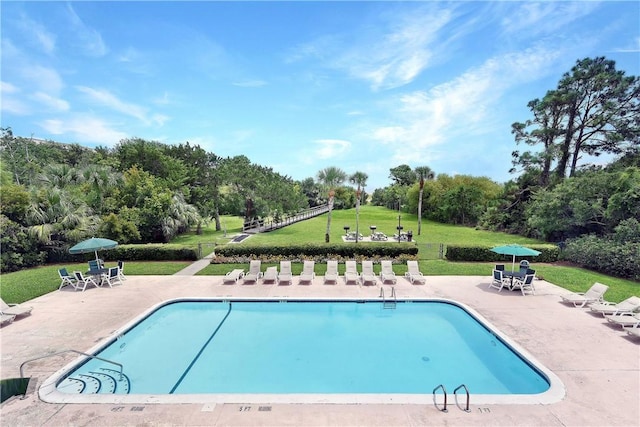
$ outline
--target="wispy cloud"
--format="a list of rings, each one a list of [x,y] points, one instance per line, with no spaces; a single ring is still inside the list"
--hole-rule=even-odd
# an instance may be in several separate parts
[[[49,119],[40,123],[41,127],[51,134],[56,135],[64,135],[67,137],[70,135],[78,141],[85,143],[94,143],[112,146],[119,142],[119,141],[129,137],[126,133],[118,131],[110,127],[108,123],[101,119],[92,116],[82,115],[75,115],[64,120],[54,119]],[[68,142],[76,142],[74,141],[65,141]]]
[[[348,141],[336,139],[320,139],[313,142],[318,146],[314,151],[315,157],[323,160],[330,159],[346,154],[351,148],[351,143]]]
[[[50,55],[55,51],[56,45],[56,36],[50,32],[41,24],[22,14],[17,21],[18,25],[27,37],[31,38],[32,42],[41,50],[45,53]]]
[[[234,86],[251,88],[258,87],[262,87],[268,84],[266,83],[268,82],[261,80],[248,80],[244,81],[234,82],[232,83]]]
[[[441,32],[452,20],[454,16],[453,10],[430,5],[429,7],[411,8],[410,12],[382,17],[379,22],[369,25],[348,34],[332,35],[324,35],[312,41],[298,45],[287,58],[288,63],[310,58],[321,59],[327,67],[342,70],[354,78],[368,81],[373,90],[394,88],[410,83],[431,63],[434,51],[445,49],[444,42],[441,37]]]
[[[94,29],[86,25],[74,10],[71,4],[67,4],[67,11],[71,24],[71,28],[75,33],[77,42],[83,50],[85,54],[96,57],[104,56],[108,51],[106,44],[104,42],[100,33]]]
[[[141,106],[131,103],[124,102],[110,92],[105,90],[95,89],[83,86],[77,86],[76,89],[80,92],[88,96],[89,99],[99,104],[121,113],[135,118],[149,125],[151,121],[147,116],[147,110]]]
[[[51,112],[62,112],[67,111],[71,108],[68,102],[62,99],[54,97],[46,93],[42,92],[37,92],[30,97],[46,108]]]
[[[29,83],[34,91],[40,91],[54,95],[58,95],[62,90],[64,86],[63,80],[57,70],[49,67],[38,65],[28,64],[24,64],[25,66],[22,71],[22,75],[21,77]]]
[[[613,49],[614,52],[629,53],[636,53],[640,52],[640,37],[638,37],[623,47],[619,48]]]
[[[396,161],[404,163],[412,163],[417,157],[427,161],[438,156],[438,151],[433,148],[448,141],[453,142],[463,135],[467,137],[485,132],[492,123],[490,113],[506,91],[516,85],[538,78],[546,73],[550,65],[563,54],[561,50],[552,51],[539,48],[489,59],[479,67],[470,70],[451,81],[437,86],[428,91],[418,91],[400,96],[391,107],[398,114],[394,124],[375,128],[370,137],[391,147]]]
[[[557,31],[565,28],[572,22],[590,14],[600,6],[598,2],[592,1],[587,2],[583,1],[575,2],[517,2],[513,4],[516,7],[502,19],[502,25],[504,32],[508,35],[519,35],[527,38],[542,35],[552,35]]]

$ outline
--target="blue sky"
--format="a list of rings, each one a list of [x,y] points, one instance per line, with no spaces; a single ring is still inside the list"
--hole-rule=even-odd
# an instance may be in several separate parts
[[[349,174],[358,171],[368,173],[368,190],[389,185],[389,168],[402,164],[431,167],[436,173],[483,175],[502,183],[510,178],[510,154],[516,147],[510,131],[512,122],[530,119],[527,103],[555,87],[562,74],[584,57],[606,56],[629,75],[640,75],[640,2],[524,2],[203,2],[1,2],[1,127],[11,127],[15,135],[93,146],[114,146],[123,138],[138,137],[174,145],[188,141],[222,157],[240,155],[297,180],[315,176],[324,167],[337,166]]]

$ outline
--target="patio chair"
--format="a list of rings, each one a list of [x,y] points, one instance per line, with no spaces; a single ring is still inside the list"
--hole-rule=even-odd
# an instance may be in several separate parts
[[[584,293],[572,293],[561,297],[563,302],[569,304],[569,303],[574,305],[574,307],[583,307],[588,304],[595,303],[603,301],[603,296],[609,286],[596,282]]]
[[[496,264],[495,266],[495,270],[504,271],[505,269],[505,265],[503,264]]]
[[[360,278],[357,269],[356,261],[349,260],[345,262],[345,272],[344,277],[346,285],[353,284],[358,284]]]
[[[637,327],[640,323],[640,313],[633,313],[626,312],[615,315],[606,315],[605,317],[609,323],[616,325],[620,325],[623,329],[629,327]]]
[[[277,267],[273,266],[269,267],[268,266],[262,278],[263,284],[277,284],[278,282],[278,274]]]
[[[99,260],[91,260],[89,261],[88,262],[89,270],[92,271],[100,270],[102,267],[101,262],[100,264]]]
[[[323,284],[337,284],[339,276],[338,269],[338,262],[335,260],[327,260],[327,269],[324,276]]]
[[[7,304],[0,297],[0,313],[4,315],[19,317],[22,316],[30,315],[33,307],[29,306],[25,306],[18,304]]]
[[[235,284],[239,281],[238,280],[244,277],[244,270],[240,269],[235,269],[233,270],[226,273],[226,274],[223,278],[223,284]]]
[[[66,286],[70,286],[74,288],[75,290],[76,286],[76,279],[68,273],[67,269],[65,268],[60,268],[58,271],[59,276],[61,280],[61,283],[59,287],[59,290]]]
[[[249,272],[245,274],[243,284],[253,283],[255,284],[261,278],[263,274],[261,271],[261,260],[250,260]]]
[[[300,275],[299,280],[299,284],[306,283],[310,285],[315,277],[314,267],[315,268],[315,261],[306,260],[303,264],[303,270]]]
[[[9,324],[12,323],[16,316],[15,315],[11,315],[1,314],[0,323],[1,326],[4,326]]]
[[[640,309],[640,298],[636,296],[632,296],[619,303],[614,303],[606,301],[601,302],[597,303],[593,303],[589,305],[590,311],[604,315],[602,316],[620,314],[626,312],[630,313],[636,311]]]
[[[389,260],[381,260],[381,268],[380,277],[383,284],[387,283],[396,284],[397,278],[393,270],[392,262]]]
[[[122,285],[123,284],[119,276],[119,269],[116,265],[116,267],[111,267],[109,268],[107,273],[102,275],[102,282],[108,284],[110,288],[112,288],[114,284],[118,284]]]
[[[293,282],[293,277],[291,269],[291,261],[280,261],[280,265],[279,282],[278,284],[286,284],[284,283],[291,285]]]
[[[512,283],[511,279],[503,276],[503,270],[495,270],[494,268],[493,273],[492,281],[489,285],[489,288],[497,288],[499,293],[503,288],[511,289]]]
[[[76,290],[80,290],[84,292],[85,291],[87,286],[90,285],[95,286],[96,288],[100,286],[91,276],[85,277],[84,276],[80,271],[74,271],[73,274],[76,279]]]
[[[120,260],[118,262],[117,260],[118,274],[118,275],[121,281],[127,280],[126,279],[126,277],[123,272],[124,268],[124,262]]]
[[[361,284],[367,286],[371,285],[375,286],[377,283],[377,279],[373,269],[373,262],[369,260],[364,260],[366,261],[362,261],[362,271],[360,276]]]
[[[535,276],[531,274],[524,275],[524,278],[518,277],[514,277],[510,290],[520,289],[523,296],[529,293],[535,296],[535,288],[533,282]]]

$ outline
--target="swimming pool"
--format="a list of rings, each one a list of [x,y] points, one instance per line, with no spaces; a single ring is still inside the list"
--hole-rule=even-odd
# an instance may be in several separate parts
[[[545,396],[552,388],[552,374],[511,345],[485,322],[460,304],[449,301],[398,301],[394,309],[385,309],[381,301],[255,300],[179,300],[162,303],[90,353],[104,359],[122,364],[125,378],[120,382],[118,368],[101,360],[85,358],[56,375],[41,388],[41,397],[67,401],[147,401],[160,398],[178,402],[199,401],[247,401],[247,396],[259,401],[326,402],[362,401],[406,402],[415,399],[422,401],[441,383],[449,392],[464,383],[477,403],[479,397]],[[77,394],[81,388],[98,395]]]

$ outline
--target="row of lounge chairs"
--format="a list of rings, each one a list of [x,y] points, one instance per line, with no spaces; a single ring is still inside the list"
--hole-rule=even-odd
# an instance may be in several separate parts
[[[291,261],[280,261],[280,270],[274,266],[267,267],[265,271],[261,272],[261,260],[251,260],[247,274],[241,269],[235,269],[227,273],[223,278],[223,284],[234,284],[242,280],[244,284],[255,284],[261,279],[264,284],[293,284],[293,275],[291,271]],[[373,262],[366,260],[361,262],[361,271],[358,272],[356,261],[349,260],[345,262],[345,272],[343,276],[346,285],[359,284],[366,286],[375,286],[379,279],[382,284],[397,284],[397,279],[390,260],[381,260],[381,271],[379,275],[374,274]],[[405,274],[405,278],[412,284],[425,284],[426,280],[424,275],[419,271],[418,262],[409,260],[407,264],[408,270]],[[323,278],[323,284],[338,284],[340,277],[337,260],[327,260],[327,269]],[[311,284],[315,278],[315,262],[308,260],[303,262],[303,269],[299,276],[298,284]]]
[[[562,303],[571,304],[575,307],[586,308],[593,314],[601,314],[611,324],[618,325],[631,336],[640,337],[640,298],[636,296],[632,296],[618,303],[615,303],[604,300],[604,295],[609,286],[596,282],[590,289],[583,293],[571,293],[562,297]]]

